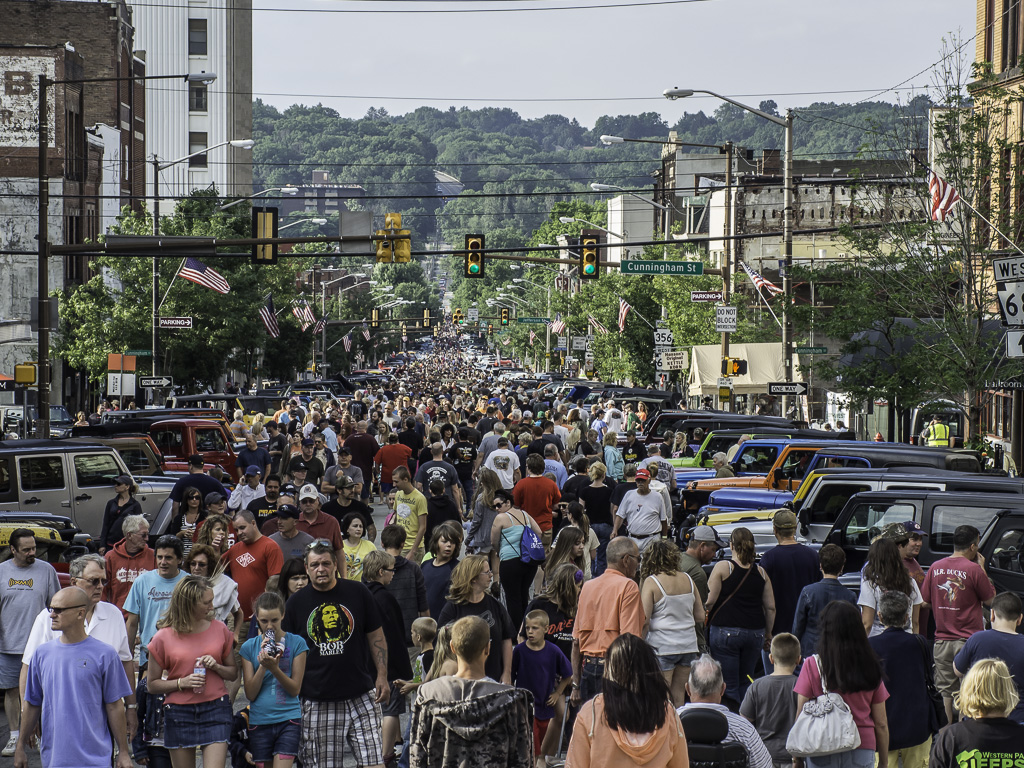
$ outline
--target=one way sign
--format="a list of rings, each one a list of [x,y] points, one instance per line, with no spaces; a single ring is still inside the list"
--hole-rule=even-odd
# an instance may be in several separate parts
[[[140,377],[139,383],[142,388],[156,388],[169,387],[173,385],[173,379],[168,376],[150,376],[148,377]]]
[[[770,382],[768,385],[768,394],[773,395],[804,395],[808,393],[809,389],[808,384],[804,382]]]

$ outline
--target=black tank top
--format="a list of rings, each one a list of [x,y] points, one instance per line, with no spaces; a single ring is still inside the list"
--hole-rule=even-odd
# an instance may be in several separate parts
[[[765,580],[756,564],[752,565],[748,575],[748,570],[730,562],[732,570],[729,576],[723,581],[718,603],[720,610],[713,606],[712,626],[723,627],[732,627],[757,630],[766,628],[762,600]]]

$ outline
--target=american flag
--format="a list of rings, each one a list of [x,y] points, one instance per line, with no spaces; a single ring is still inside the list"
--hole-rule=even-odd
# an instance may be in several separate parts
[[[529,342],[531,346],[532,346],[536,338],[536,334],[532,329],[529,334]]]
[[[591,327],[600,334],[605,335],[609,333],[608,329],[601,324],[598,320],[591,315],[588,315],[588,322]]]
[[[265,305],[259,309],[259,314],[269,335],[274,338],[278,338],[280,334],[272,299],[272,294],[268,293]]]
[[[369,329],[364,326],[362,329],[362,334],[365,340],[368,341],[370,340],[371,336]]]
[[[219,273],[205,265],[197,259],[188,256],[178,275],[185,279],[223,294],[230,293],[230,287],[228,283]]]
[[[292,312],[299,322],[301,330],[304,331],[316,322],[316,320],[311,308],[306,300],[302,300],[301,303],[294,304],[292,308]]]
[[[342,338],[342,343],[346,352],[349,352],[351,349],[351,334],[349,333]]]
[[[504,346],[508,346],[511,342],[512,341],[510,337],[507,337],[501,341]]]
[[[768,297],[771,298],[784,292],[782,288],[779,287],[770,281],[764,278],[756,271],[748,267],[744,262],[740,262],[741,267],[750,279],[755,287],[759,292],[763,289],[767,291],[769,295]]]
[[[314,336],[323,333],[326,327],[326,318],[322,318],[314,324],[312,332]]]
[[[931,170],[929,176],[929,192],[931,199],[931,220],[943,222],[954,204],[960,200],[959,194],[955,188]]]
[[[632,308],[624,299],[620,298],[618,322],[620,333],[624,331],[624,327],[627,315]]]
[[[562,319],[560,313],[556,313],[556,319],[552,322],[551,327],[551,331],[557,335],[562,335],[566,330],[566,324]]]

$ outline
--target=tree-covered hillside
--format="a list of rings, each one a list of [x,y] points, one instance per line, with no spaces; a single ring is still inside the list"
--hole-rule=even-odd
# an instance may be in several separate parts
[[[268,187],[308,183],[313,170],[328,170],[331,183],[362,185],[367,193],[364,205],[378,214],[398,210],[420,243],[438,237],[455,244],[465,232],[518,231],[525,239],[546,220],[555,202],[578,198],[593,201],[591,181],[635,189],[648,189],[661,160],[658,145],[630,143],[602,146],[601,134],[663,141],[673,129],[681,141],[718,145],[727,140],[756,152],[782,145],[782,129],[762,118],[724,103],[712,114],[683,112],[675,124],[667,124],[657,112],[600,117],[591,130],[560,114],[525,120],[511,108],[455,109],[420,108],[399,117],[372,107],[361,120],[345,119],[328,107],[296,105],[281,111],[258,100],[254,103],[255,184]],[[799,158],[854,158],[870,143],[876,156],[879,133],[897,124],[903,130],[923,130],[930,101],[920,97],[901,107],[880,101],[855,104],[815,103],[796,111],[795,152]],[[466,186],[457,199],[442,199],[436,192],[434,170],[450,174]],[[758,107],[768,113],[779,113],[774,101],[763,101]]]

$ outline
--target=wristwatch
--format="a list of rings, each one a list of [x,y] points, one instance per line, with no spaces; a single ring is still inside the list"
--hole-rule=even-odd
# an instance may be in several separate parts
[[[126,709],[131,710],[136,709],[138,708],[138,704],[126,704]]]

